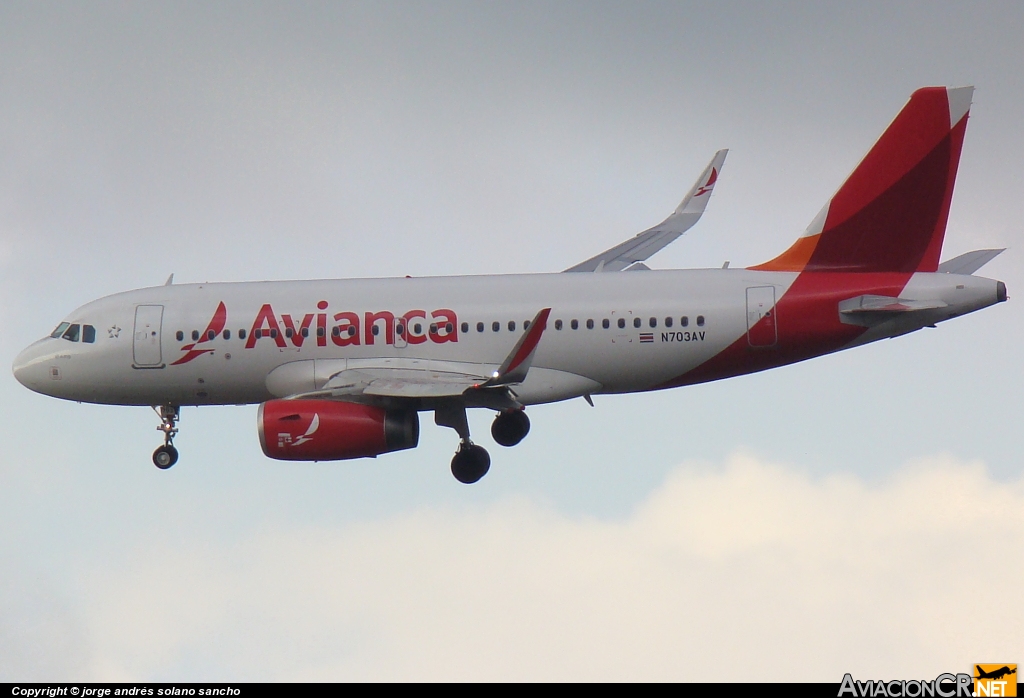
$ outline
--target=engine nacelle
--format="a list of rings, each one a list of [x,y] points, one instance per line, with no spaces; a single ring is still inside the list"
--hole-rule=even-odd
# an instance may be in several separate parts
[[[272,400],[260,405],[258,413],[258,432],[263,451],[268,457],[281,460],[315,461],[372,457],[380,454],[416,447],[420,430],[417,411],[386,410],[381,408],[359,404],[325,400]]]

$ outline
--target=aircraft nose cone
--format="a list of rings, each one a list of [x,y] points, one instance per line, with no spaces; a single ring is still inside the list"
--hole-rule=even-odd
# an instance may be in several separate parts
[[[46,367],[39,364],[42,352],[38,342],[20,352],[13,363],[12,369],[15,379],[28,389],[39,392],[42,375],[46,371]]]

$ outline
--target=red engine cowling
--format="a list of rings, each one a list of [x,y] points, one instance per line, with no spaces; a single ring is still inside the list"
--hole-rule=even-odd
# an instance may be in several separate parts
[[[418,443],[419,423],[416,411],[399,411],[352,403],[323,400],[272,400],[260,405],[258,415],[258,432],[263,451],[268,457],[281,460],[316,461],[371,457],[381,454],[415,447]]]

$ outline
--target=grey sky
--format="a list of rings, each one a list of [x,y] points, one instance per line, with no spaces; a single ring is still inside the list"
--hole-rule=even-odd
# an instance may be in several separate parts
[[[651,261],[658,267],[748,265],[770,258],[790,244],[919,85],[977,86],[943,257],[980,247],[1011,248],[982,272],[1007,283],[1011,302],[915,335],[755,376],[674,391],[536,408],[531,436],[515,450],[492,449],[493,471],[475,488],[458,487],[447,471],[454,435],[425,423],[420,449],[363,462],[297,465],[269,462],[258,450],[253,407],[184,410],[180,465],[162,474],[149,464],[158,422],[150,411],[63,403],[27,392],[8,373],[0,382],[0,679],[327,677],[701,677],[697,635],[715,656],[751,662],[772,643],[775,677],[803,678],[796,653],[822,646],[828,673],[807,678],[838,681],[842,665],[909,677],[1019,651],[1021,636],[954,640],[973,594],[1003,600],[1010,576],[937,583],[948,563],[915,544],[916,517],[892,514],[905,504],[928,508],[900,483],[926,482],[939,499],[957,491],[981,509],[1000,496],[999,512],[1020,510],[1021,313],[1020,196],[1024,150],[1020,4],[530,3],[3,4],[0,13],[0,353],[7,362],[75,307],[96,297],[165,280],[195,281],[559,271],[655,223],[669,213],[717,148],[732,150],[701,224]],[[775,542],[749,541],[726,560],[698,546],[721,540],[718,528],[666,523],[645,529],[644,511],[694,505],[675,483],[706,473],[694,490],[723,503],[745,457],[779,509],[734,518],[755,529],[790,509],[835,535],[812,541],[779,533],[784,554],[764,580],[750,572]],[[846,615],[856,590],[824,594],[832,574],[811,574],[792,596],[784,640],[771,632],[782,622],[769,599],[808,566],[906,564],[922,561],[902,584],[863,572],[864,612]],[[927,545],[959,555],[973,534],[1020,549],[1024,526],[1009,512],[986,523],[919,517]],[[708,633],[722,617],[693,615],[672,599],[712,591],[715,603],[737,603],[745,615],[729,620],[761,644]],[[862,501],[893,526],[896,542],[882,554],[868,517],[833,520],[814,501]],[[476,666],[462,673],[449,657],[482,624],[492,631]],[[692,660],[613,664],[657,639]],[[898,619],[914,621],[953,607],[928,641],[908,642]],[[551,666],[539,650],[545,636],[580,640],[563,667]],[[645,578],[660,553],[629,552],[659,535],[685,552]],[[455,570],[488,587],[460,606]],[[522,559],[516,585],[485,572]],[[871,626],[904,654],[879,655],[867,624]],[[647,594],[656,611],[621,604],[632,590]],[[848,541],[840,564],[823,552],[831,540]],[[437,632],[433,665],[414,655]],[[599,628],[627,628],[628,642],[613,643]],[[849,478],[852,495],[837,497],[830,478]],[[920,603],[920,616],[892,614],[910,599]],[[850,630],[840,640],[816,613]],[[489,414],[473,416],[474,432],[486,433]],[[309,578],[281,577],[282,566],[302,570]],[[561,559],[579,559],[580,578]],[[227,590],[246,579],[237,600]]]

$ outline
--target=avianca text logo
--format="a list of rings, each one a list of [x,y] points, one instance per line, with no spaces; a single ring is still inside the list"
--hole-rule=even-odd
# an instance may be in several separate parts
[[[362,314],[350,311],[330,313],[328,301],[320,301],[317,305],[318,312],[299,315],[277,314],[269,302],[262,305],[248,331],[241,330],[238,337],[245,340],[244,349],[254,349],[261,340],[272,342],[279,348],[302,347],[308,339],[319,347],[326,347],[330,343],[338,347],[381,344],[400,346],[422,344],[429,341],[439,344],[458,341],[458,319],[455,311],[445,308],[434,310],[428,315],[426,310],[414,309],[399,315],[388,310],[367,311]],[[171,365],[184,364],[213,351],[212,341],[224,331],[227,321],[227,311],[224,303],[220,302],[208,326],[196,341],[182,346],[183,355]]]

